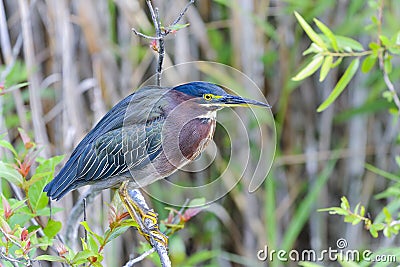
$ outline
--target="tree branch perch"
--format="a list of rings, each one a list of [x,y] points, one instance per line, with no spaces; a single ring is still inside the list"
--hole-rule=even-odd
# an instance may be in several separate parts
[[[196,0],[190,0],[182,10],[174,21],[168,27],[164,28],[161,25],[158,8],[153,6],[151,0],[146,0],[147,5],[149,9],[154,27],[156,32],[156,36],[151,36],[141,33],[133,27],[132,29],[133,33],[138,36],[146,39],[158,41],[158,48],[154,50],[158,53],[158,60],[156,68],[156,85],[161,86],[162,69],[165,53],[165,43],[164,38],[173,31],[173,26],[177,25],[187,11],[190,5],[194,4]]]

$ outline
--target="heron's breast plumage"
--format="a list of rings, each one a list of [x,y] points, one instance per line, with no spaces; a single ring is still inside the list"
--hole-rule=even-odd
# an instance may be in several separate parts
[[[185,158],[189,160],[193,160],[205,149],[209,142],[213,137],[215,129],[216,124],[215,119],[209,118],[196,118],[184,125],[181,132],[179,136],[179,147],[182,154]]]

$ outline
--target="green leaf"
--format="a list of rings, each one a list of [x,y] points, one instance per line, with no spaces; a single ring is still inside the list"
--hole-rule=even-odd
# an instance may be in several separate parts
[[[395,38],[394,43],[395,45],[399,46],[400,44],[400,32],[399,30],[395,36],[394,34],[394,40]]]
[[[97,256],[98,253],[93,251],[87,250],[82,250],[84,251],[79,251],[72,260],[71,263],[78,265],[88,262],[88,258],[93,256]]]
[[[382,97],[386,99],[387,101],[387,102],[391,103],[393,100],[393,96],[394,96],[393,92],[392,92],[388,90],[387,90],[383,92],[382,93]]]
[[[331,68],[333,60],[333,57],[331,56],[327,56],[324,60],[324,61],[321,68],[319,81],[321,82],[325,79]]]
[[[376,54],[372,54],[368,56],[364,59],[364,60],[361,67],[361,71],[364,73],[366,73],[370,71],[373,67],[375,64],[377,60],[377,58]]]
[[[374,42],[370,42],[372,43],[369,43],[369,48],[375,52],[377,52],[381,47],[378,43]]]
[[[339,57],[332,65],[331,67],[332,69],[336,67],[342,62],[343,58],[341,57]]]
[[[392,216],[387,208],[388,207],[384,207],[382,211],[383,211],[383,213],[385,216],[385,222],[390,223],[392,220]]]
[[[374,198],[377,199],[385,199],[391,197],[399,198],[400,196],[400,188],[394,187],[390,187],[388,188],[382,192],[375,195]]]
[[[380,34],[379,38],[384,46],[387,47],[389,47],[393,45],[391,41],[390,41],[388,37],[381,35]]]
[[[391,56],[386,56],[384,60],[384,69],[387,74],[390,74],[392,71],[392,67]]]
[[[314,43],[312,43],[309,48],[305,50],[302,54],[304,56],[308,55],[309,54],[315,53],[315,54],[323,51],[323,49]]]
[[[324,212],[328,211],[330,215],[331,214],[346,215],[348,215],[349,212],[346,210],[339,207],[332,207],[328,208],[325,208],[316,210],[319,212]]]
[[[396,182],[400,182],[400,176],[398,176],[380,169],[370,164],[365,164],[365,168],[370,171],[376,174],[388,179]]]
[[[93,251],[98,251],[99,247],[99,245],[96,241],[94,237],[92,235],[88,235],[88,240],[86,245],[86,249],[88,248]],[[84,244],[84,240],[82,238],[82,244]]]
[[[113,230],[110,235],[108,239],[105,241],[108,243],[114,239],[118,237],[122,234],[126,232],[130,227],[131,226],[123,226],[113,229]],[[108,229],[105,234],[106,237],[110,231],[110,229]]]
[[[356,219],[354,215],[351,214],[349,215],[344,216],[344,222],[350,223],[354,223],[352,222]]]
[[[385,224],[381,223],[374,223],[373,225],[376,230],[379,231],[383,230],[385,228]]]
[[[388,48],[389,52],[396,55],[400,55],[400,46],[394,46],[396,47],[392,47]]]
[[[60,231],[62,226],[61,222],[52,220],[53,219],[49,219],[49,220],[46,226],[43,230],[44,233],[47,237],[52,238]]]
[[[383,229],[383,232],[384,236],[388,237],[389,239],[391,237],[391,233],[389,227],[385,227],[387,228]]]
[[[358,203],[355,208],[353,213],[356,214],[358,214],[358,210],[359,210],[361,204],[359,203]]]
[[[122,227],[125,226],[134,227],[138,227],[138,223],[135,220],[131,219],[127,219],[122,221],[120,226]]]
[[[378,232],[376,228],[375,229],[374,225],[371,225],[369,230],[371,235],[375,238],[379,237],[378,236]]]
[[[360,212],[360,216],[364,217],[365,213],[365,207],[363,206],[361,206]]]
[[[18,159],[18,154],[12,145],[7,141],[3,139],[1,139],[0,142],[0,146],[5,148],[11,151],[16,159],[17,157]],[[1,137],[4,138],[4,136]]]
[[[45,207],[41,209],[36,210],[36,213],[32,215],[35,217],[36,216],[50,216],[50,208],[46,206],[47,207]],[[52,213],[53,215],[61,211],[63,211],[63,208],[57,207],[52,207],[51,211],[51,215]]]
[[[346,197],[344,196],[342,197],[341,198],[341,207],[346,210],[349,210],[350,209],[350,205]]]
[[[104,242],[104,238],[101,236],[93,232],[90,228],[87,222],[85,221],[84,221],[80,223],[86,230],[88,232],[94,236],[97,240],[100,243],[98,244],[103,244]]]
[[[36,173],[40,172],[44,172],[53,171],[53,173],[56,165],[57,165],[64,159],[65,155],[60,155],[58,156],[57,156],[46,159],[40,157],[36,158],[36,160],[40,165],[39,164],[38,169],[36,172]]]
[[[184,28],[188,27],[190,24],[188,23],[186,24],[176,24],[172,26],[170,26],[169,25],[168,30],[174,31],[177,31]]]
[[[42,261],[59,262],[65,263],[67,262],[65,258],[59,256],[51,255],[41,255],[35,258],[36,261],[42,260]]]
[[[298,21],[303,29],[312,41],[318,45],[320,47],[324,49],[328,49],[326,45],[321,38],[312,28],[304,19],[300,14],[295,11],[294,13]]]
[[[51,172],[45,172],[41,173],[35,173],[29,180],[24,183],[25,188],[28,188],[37,182],[48,176],[54,174]]]
[[[0,227],[3,231],[7,232],[11,232],[11,228],[3,216],[0,216]]]
[[[336,38],[339,48],[350,52],[354,50],[357,51],[364,51],[364,49],[362,45],[357,41],[351,38],[346,37],[344,36],[340,36],[336,35]]]
[[[359,62],[360,62],[359,58],[355,59],[354,59],[346,70],[342,77],[340,79],[331,93],[325,101],[318,107],[317,112],[320,112],[324,110],[330,106],[342,92],[351,80],[355,74],[359,66]]]
[[[15,185],[20,186],[21,186],[23,182],[23,178],[22,176],[11,164],[5,163],[2,161],[0,161],[0,178],[4,178],[5,179],[9,182]]]
[[[28,197],[32,207],[33,211],[37,212],[35,211],[42,209],[46,207],[48,203],[48,198],[46,194],[43,190],[44,184],[41,182],[46,180],[43,180],[36,183],[29,187],[28,192]]]
[[[37,158],[36,160],[39,164],[34,175],[32,177],[33,181],[28,181],[27,184],[29,186],[28,193],[28,197],[32,206],[33,210],[35,211],[43,209],[47,206],[48,202],[48,198],[43,190],[46,184],[53,178],[56,165],[62,160],[64,156],[57,156],[47,159]]]
[[[323,61],[324,57],[320,55],[315,55],[317,56],[314,56],[311,62],[299,72],[296,76],[291,79],[294,81],[299,81],[304,79],[316,72],[321,65]]]
[[[314,17],[314,22],[315,22],[317,26],[322,32],[329,40],[331,42],[332,48],[335,50],[333,51],[338,51],[339,49],[336,38],[332,31],[323,23],[317,19],[315,18]]]

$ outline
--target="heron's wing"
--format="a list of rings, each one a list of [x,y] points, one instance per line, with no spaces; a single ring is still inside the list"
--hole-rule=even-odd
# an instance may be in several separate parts
[[[126,173],[129,171],[149,163],[161,152],[161,131],[158,130],[161,124],[156,120],[143,126],[137,125],[133,127],[113,130],[104,134],[93,142],[86,145],[85,149],[81,151],[78,158],[72,162],[69,161],[52,182],[48,189],[45,189],[52,198],[59,199],[67,192],[79,186],[92,183],[98,180],[103,180]]]
[[[128,107],[137,107],[134,102],[146,101],[145,95],[139,91],[127,97],[111,109],[79,144],[73,152],[70,158],[58,174],[44,189],[48,196],[54,199],[59,199],[69,191],[81,186],[100,179],[105,179],[126,172],[129,168],[133,168],[146,160],[152,160],[160,151],[159,147],[162,143],[151,142],[151,140],[161,140],[161,132],[154,131],[154,126],[151,122],[156,122],[162,113],[157,107],[152,108],[152,112],[146,118],[148,123],[139,123],[140,120],[133,121],[130,126],[124,127],[125,113],[129,112]],[[155,137],[156,134],[160,134],[160,137]]]
[[[84,138],[74,150],[71,155],[71,159],[76,153],[79,153],[88,144],[93,142],[98,138],[107,133],[116,129],[122,128],[126,119],[129,119],[133,123],[139,124],[160,116],[160,112],[158,112],[157,107],[152,108],[150,112],[146,112],[149,114],[144,114],[143,110],[147,110],[147,106],[153,106],[168,89],[169,88],[162,88],[155,86],[149,86],[141,89],[135,93],[129,95],[114,106],[95,126]],[[130,115],[132,112],[135,114]]]

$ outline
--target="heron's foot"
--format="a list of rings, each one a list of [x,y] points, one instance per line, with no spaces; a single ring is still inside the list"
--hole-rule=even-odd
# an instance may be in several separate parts
[[[168,237],[163,233],[159,230],[158,219],[158,215],[152,209],[148,210],[143,210],[139,207],[139,212],[144,228],[145,229],[138,228],[139,233],[146,238],[146,239],[150,244],[151,242],[151,238],[155,239],[154,240],[162,245],[167,248],[168,246]]]
[[[127,182],[124,182],[119,190],[119,194],[122,201],[131,217],[138,223],[138,232],[152,245],[153,240],[168,249],[168,237],[159,230],[158,219],[158,215],[153,209],[149,209],[144,201],[140,192],[136,195],[129,194],[127,186]]]

